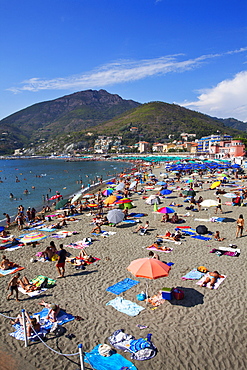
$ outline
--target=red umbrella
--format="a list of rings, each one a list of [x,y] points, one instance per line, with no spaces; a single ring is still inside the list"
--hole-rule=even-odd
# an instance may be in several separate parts
[[[152,279],[156,279],[161,277],[168,276],[169,270],[170,272],[170,266],[156,259],[148,258],[142,258],[132,261],[130,264],[127,268],[127,270],[131,272],[134,276],[138,277],[142,277]]]
[[[56,194],[58,195],[55,195],[48,199],[50,200],[54,200],[59,198],[63,196],[60,194]]]
[[[123,198],[123,199],[118,200],[113,203],[116,204],[120,204],[131,203],[132,201],[132,200],[127,198]]]

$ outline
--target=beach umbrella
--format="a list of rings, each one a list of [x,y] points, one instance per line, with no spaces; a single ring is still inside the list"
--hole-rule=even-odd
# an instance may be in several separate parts
[[[113,195],[110,195],[110,196],[106,198],[103,202],[105,203],[103,204],[113,204],[117,199],[117,197]]]
[[[172,190],[166,189],[164,189],[160,191],[160,194],[163,195],[168,195],[172,193]]]
[[[137,183],[137,181],[133,181],[133,183],[132,181],[129,187],[129,190],[133,189],[135,187]]]
[[[167,184],[167,183],[163,181],[159,181],[159,183],[158,181],[156,185],[158,185],[162,186]]]
[[[49,199],[49,200],[53,200],[58,199],[63,196],[61,194],[57,194],[55,195],[50,198]]]
[[[190,196],[194,197],[196,194],[196,192],[192,189],[190,190],[186,190],[182,192],[183,195]]]
[[[225,197],[230,198],[235,198],[238,196],[236,194],[232,193],[227,193],[222,195]]]
[[[170,266],[156,259],[148,258],[141,258],[131,262],[127,269],[129,271],[135,276],[138,277],[142,277],[150,279],[155,279],[163,277],[168,276],[170,270]]]
[[[124,189],[125,185],[123,182],[121,182],[116,186],[115,190],[118,191],[120,191]]]
[[[81,197],[82,199],[82,193],[79,193],[77,194],[72,198],[71,203],[72,204],[79,200]]]
[[[105,184],[109,185],[116,184],[112,181],[110,181]]]
[[[114,190],[110,188],[105,189],[102,193],[102,195],[106,196],[110,196],[113,192]]]
[[[87,205],[89,206],[87,207],[94,208],[98,207],[98,204],[95,203],[91,203]]]
[[[40,232],[34,232],[27,234],[23,236],[20,240],[20,242],[25,244],[32,243],[42,240],[46,238],[47,238],[47,236]]]
[[[107,215],[107,218],[110,223],[117,224],[123,221],[124,217],[124,213],[120,210],[118,209],[114,209],[110,211],[109,211]]]
[[[121,199],[120,199],[114,202],[114,204],[123,204],[130,203],[133,201],[131,199],[127,198],[123,198]]]
[[[149,177],[155,177],[155,175],[151,173],[152,174],[148,174]]]
[[[174,213],[175,212],[172,208],[168,207],[162,207],[158,209],[157,212],[166,214],[167,213]]]
[[[206,199],[208,200],[205,200],[200,203],[201,207],[205,207],[207,208],[212,207],[216,207],[218,205],[218,201],[210,199]]]
[[[63,199],[61,200],[56,204],[55,209],[57,210],[63,207],[68,203],[68,199]]]
[[[207,234],[208,232],[208,230],[206,226],[204,225],[198,225],[196,228],[196,232],[201,235],[201,234],[204,235],[202,234]]]
[[[214,189],[219,186],[220,186],[221,182],[222,181],[217,181],[213,183],[210,187],[210,189]]]

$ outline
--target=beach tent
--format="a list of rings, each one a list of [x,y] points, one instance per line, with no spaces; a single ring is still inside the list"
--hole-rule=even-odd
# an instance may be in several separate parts
[[[163,277],[168,276],[170,270],[170,266],[156,259],[148,258],[141,258],[131,262],[127,269],[129,271],[135,276],[138,277],[142,277],[150,279],[155,279]]]
[[[151,195],[146,199],[146,203],[150,205],[159,204],[161,203],[159,196],[155,195]]]

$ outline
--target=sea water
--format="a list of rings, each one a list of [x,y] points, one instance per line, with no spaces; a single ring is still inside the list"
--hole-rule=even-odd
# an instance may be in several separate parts
[[[23,205],[25,210],[29,207],[39,210],[47,203],[46,199],[51,197],[58,192],[65,198],[74,194],[81,189],[98,182],[101,177],[105,180],[115,176],[121,172],[126,168],[130,168],[134,165],[124,162],[102,161],[92,161],[68,162],[64,160],[49,159],[16,159],[14,160],[0,160],[0,203],[1,207],[0,212],[0,223],[3,224],[4,217],[2,213],[8,213],[11,217],[11,222],[16,215],[18,206]],[[12,192],[13,198],[9,197]],[[50,200],[49,204],[53,203]]]

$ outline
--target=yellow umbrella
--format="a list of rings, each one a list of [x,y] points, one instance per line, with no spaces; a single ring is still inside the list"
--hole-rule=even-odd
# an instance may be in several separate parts
[[[112,195],[108,197],[103,201],[104,203],[105,204],[113,204],[117,199],[117,197],[113,195]]]
[[[210,189],[214,189],[219,186],[220,186],[221,182],[222,181],[218,181],[214,182],[211,186]]]

